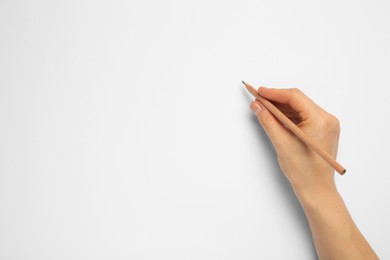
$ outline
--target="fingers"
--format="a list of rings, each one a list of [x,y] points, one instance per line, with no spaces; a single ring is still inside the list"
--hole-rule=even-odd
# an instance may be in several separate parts
[[[283,126],[279,121],[279,120],[272,115],[259,101],[253,101],[250,106],[251,110],[255,113],[259,121],[266,132],[270,138],[273,144],[277,144],[277,140],[281,141],[286,139],[284,138],[288,138],[291,134],[288,129]]]
[[[315,104],[314,102],[298,89],[294,88],[290,89],[277,89],[261,87],[258,90],[259,95],[271,101],[289,105],[292,109],[300,114],[305,113],[303,114],[308,114],[314,110],[318,110],[320,107]]]

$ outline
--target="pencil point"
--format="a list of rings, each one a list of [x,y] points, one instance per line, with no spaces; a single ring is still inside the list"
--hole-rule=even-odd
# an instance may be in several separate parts
[[[245,82],[243,81],[242,82],[245,86]]]

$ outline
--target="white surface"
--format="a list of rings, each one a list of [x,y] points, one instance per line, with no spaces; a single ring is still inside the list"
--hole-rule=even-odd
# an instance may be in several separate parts
[[[0,8],[0,259],[315,259],[316,255],[304,215],[287,182],[279,170],[272,147],[249,109],[250,98],[239,82],[244,80],[252,84],[286,88],[299,87],[319,104],[339,118],[343,125],[338,160],[349,170],[344,177],[337,176],[338,186],[357,224],[382,259],[390,259],[389,188],[390,184],[388,156],[390,125],[389,121],[390,15],[389,1],[69,1],[2,1]]]

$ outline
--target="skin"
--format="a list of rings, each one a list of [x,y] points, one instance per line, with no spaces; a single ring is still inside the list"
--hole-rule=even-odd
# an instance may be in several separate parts
[[[341,259],[345,260],[352,259],[379,259],[354,222],[337,190],[334,178],[334,170],[320,157],[285,127],[258,101],[253,101],[250,106],[269,137],[276,151],[280,168],[290,183],[306,215],[311,231],[317,254],[320,259]],[[324,110],[316,104],[298,89],[276,89],[261,87],[257,90],[261,96],[269,100],[301,129],[315,140],[331,155],[336,159],[340,130],[340,124],[337,118]]]

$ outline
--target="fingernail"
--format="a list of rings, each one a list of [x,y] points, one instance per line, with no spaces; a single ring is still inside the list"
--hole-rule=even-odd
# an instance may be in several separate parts
[[[255,103],[252,108],[252,110],[257,116],[259,114],[262,109],[259,105]]]

